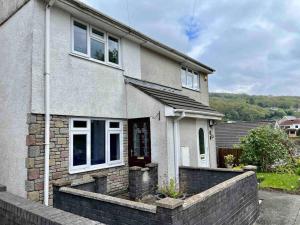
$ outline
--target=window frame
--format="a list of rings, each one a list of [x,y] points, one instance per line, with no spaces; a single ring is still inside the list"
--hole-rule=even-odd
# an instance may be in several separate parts
[[[72,174],[90,171],[102,169],[119,166],[124,166],[123,151],[123,120],[96,119],[80,118],[71,118],[69,121],[69,140],[70,138],[69,145],[69,173]],[[98,120],[105,121],[105,163],[94,165],[91,164],[91,120]],[[87,164],[78,166],[73,166],[73,138],[74,134],[87,134]],[[110,161],[110,133],[120,134],[120,160]],[[87,121],[87,128],[79,128],[73,127],[73,121]],[[119,128],[109,128],[109,122],[119,122],[120,126]]]
[[[181,70],[180,74],[181,86],[184,88],[195,91],[199,91],[200,93],[201,87],[201,75],[200,73],[189,68],[184,66],[181,66],[180,70]],[[188,75],[189,77],[191,73],[192,77],[192,86],[191,88],[188,84]],[[195,88],[194,77],[197,76],[198,86],[198,88]],[[183,78],[184,78],[185,82],[183,85]]]
[[[121,68],[121,38],[114,35],[99,28],[95,26],[82,21],[76,18],[71,17],[71,22],[71,50],[72,54],[81,56],[89,60],[96,62],[114,67]],[[74,22],[77,22],[82,24],[86,26],[87,28],[87,54],[77,51],[74,48],[74,39],[75,41],[74,34]],[[104,61],[99,60],[91,57],[91,39],[104,43],[104,51],[105,49],[104,56]],[[118,40],[118,64],[111,62],[110,62],[108,57],[109,55],[108,42],[108,38],[109,36]],[[103,39],[98,36],[94,34],[93,35],[92,29],[98,30],[104,34],[104,38]]]

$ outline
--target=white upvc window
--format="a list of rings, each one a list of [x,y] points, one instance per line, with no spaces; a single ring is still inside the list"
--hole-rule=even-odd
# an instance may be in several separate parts
[[[117,120],[91,119],[74,118],[70,120],[70,140],[69,147],[70,151],[69,158],[69,173],[76,173],[111,167],[123,165],[123,126],[122,121]]]
[[[190,89],[199,91],[200,89],[200,77],[199,73],[196,72],[190,69],[183,67],[181,69],[181,79],[182,87],[184,87]]]
[[[72,53],[77,54],[98,62],[108,64],[115,66],[120,66],[120,40],[119,38],[93,26],[76,19],[72,19]]]

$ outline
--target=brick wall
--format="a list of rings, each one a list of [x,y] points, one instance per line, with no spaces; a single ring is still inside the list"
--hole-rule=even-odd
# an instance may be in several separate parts
[[[184,200],[168,198],[156,201],[156,206],[130,201],[109,196],[75,189],[66,187],[55,189],[54,202],[55,207],[98,221],[113,225],[134,225],[138,224],[159,225],[218,225],[250,225],[255,222],[259,214],[257,183],[255,172],[250,171],[245,173],[239,174],[205,191],[192,196]]]
[[[78,224],[79,221],[81,225],[103,225],[105,224],[88,219],[57,209],[51,207],[47,207],[41,204],[32,202],[26,199],[16,196],[5,191],[0,189],[0,225],[39,225],[43,224],[52,225],[69,225]]]
[[[75,174],[69,174],[69,116],[52,115],[51,117],[50,128],[50,163],[49,200],[49,204],[52,205],[53,193],[52,182],[57,182],[72,181],[82,179],[89,179],[91,175],[99,174],[100,173],[107,176],[107,188],[109,192],[116,192],[122,190],[127,189],[128,185],[128,163],[127,130],[127,122],[124,121],[123,134],[124,139],[123,142],[123,157],[125,166],[110,168]],[[28,148],[28,157],[26,160],[26,165],[28,174],[26,184],[27,197],[31,200],[41,202],[43,201],[44,168],[44,116],[39,114],[32,114],[28,116],[29,133],[27,136],[26,141]]]
[[[189,194],[193,194],[201,192],[206,190],[218,184],[243,173],[244,172],[238,171],[231,171],[227,169],[212,169],[208,168],[188,167],[180,167],[179,171],[180,183],[180,189],[184,192],[188,193]]]

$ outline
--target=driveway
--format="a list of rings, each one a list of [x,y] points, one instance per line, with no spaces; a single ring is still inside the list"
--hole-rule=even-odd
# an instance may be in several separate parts
[[[259,191],[259,197],[262,201],[260,211],[260,215],[257,221],[254,225],[300,225],[300,195],[294,195],[277,192]]]

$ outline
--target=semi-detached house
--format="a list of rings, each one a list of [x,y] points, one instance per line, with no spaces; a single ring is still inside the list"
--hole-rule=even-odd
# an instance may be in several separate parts
[[[200,167],[216,167],[215,136],[214,125],[216,120],[220,120],[223,115],[209,107],[208,76],[213,73],[213,69],[115,20],[76,0],[27,0],[2,2],[0,14],[0,52],[2,56],[0,63],[0,99],[1,103],[0,116],[1,120],[0,127],[0,183],[6,185],[12,193],[51,205],[52,197],[52,182],[57,181],[76,181],[87,178],[93,174],[102,173],[107,175],[109,193],[126,189],[128,185],[128,171],[130,166],[144,166],[149,163],[158,163],[159,185],[167,182],[172,178],[178,181],[178,169],[180,165]]]

